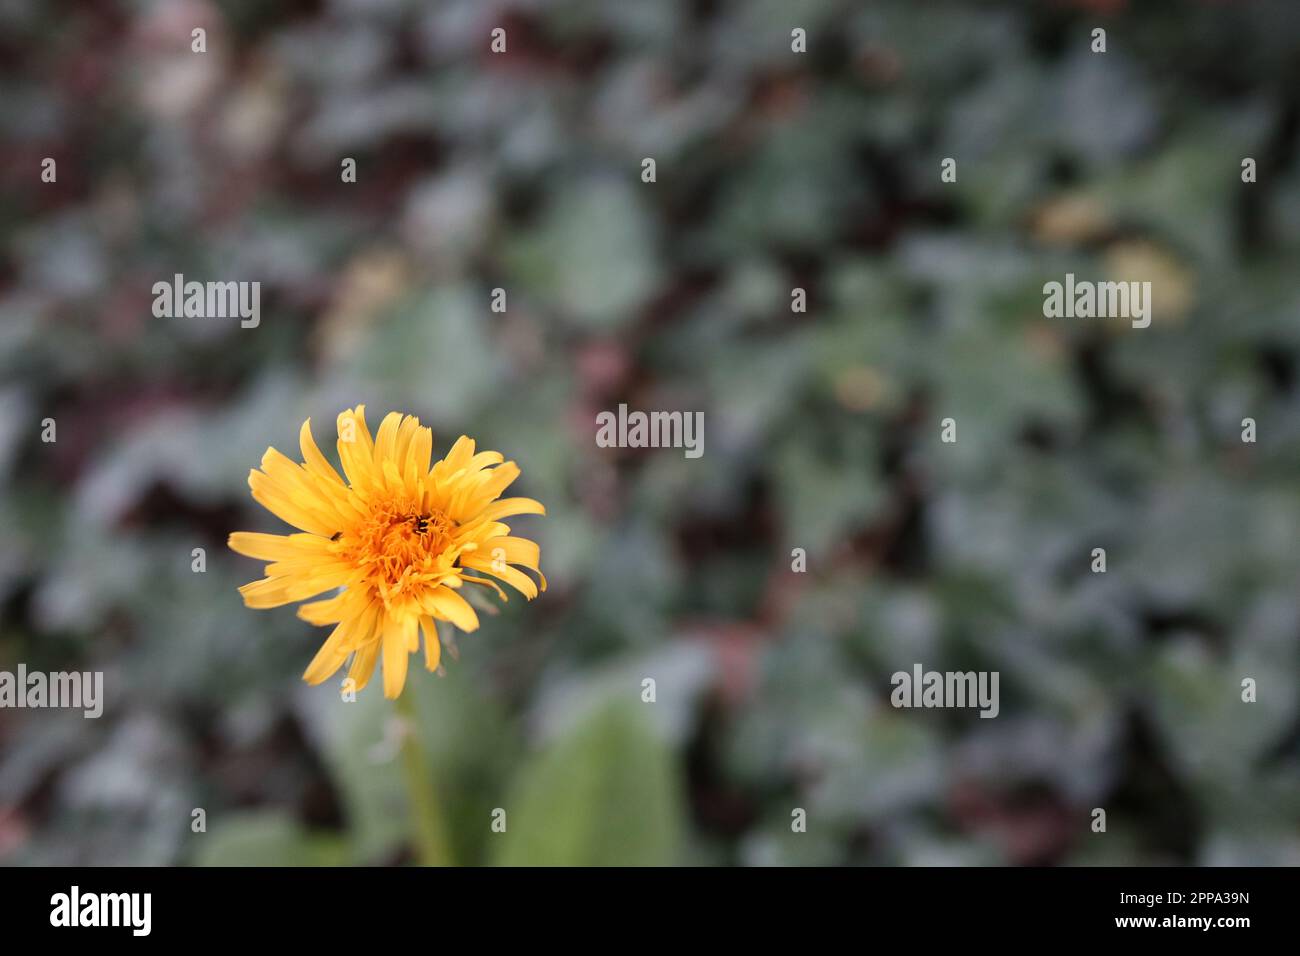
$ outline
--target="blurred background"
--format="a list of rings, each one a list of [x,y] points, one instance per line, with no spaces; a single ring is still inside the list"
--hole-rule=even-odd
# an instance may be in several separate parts
[[[13,864],[408,863],[414,857],[390,714],[377,684],[350,705],[299,677],[327,633],[279,610],[245,610],[235,587],[260,576],[262,564],[225,550],[230,530],[287,530],[250,500],[245,478],[269,444],[293,455],[303,418],[328,450],[335,414],[357,403],[416,414],[433,427],[438,457],[463,432],[521,464],[514,492],[543,500],[550,514],[512,520],[516,533],[539,540],[551,590],[530,605],[517,597],[459,642],[441,677],[414,667],[409,681],[460,864],[1300,864],[1300,460],[1300,17],[1293,2],[998,3],[673,0],[651,3],[364,0],[1,3],[0,268],[0,669],[103,670],[105,714],[0,709],[0,861]],[[1066,275],[1152,281],[1153,324],[1043,318],[1042,287]],[[618,407],[704,411],[704,454],[595,447],[595,414]],[[892,709],[890,674],[925,669],[1000,671],[1001,712]],[[153,317],[151,287],[173,277],[261,282],[261,322]],[[957,443],[940,443],[942,418],[957,419]],[[791,53],[791,29],[807,30],[807,54]],[[942,158],[957,159],[957,182],[940,182]],[[1241,702],[1242,678],[1258,681],[1258,702]],[[1092,808],[1107,810],[1107,833],[1091,832]],[[1257,160],[1258,182],[1242,183],[1242,158]],[[506,53],[489,52],[493,28],[506,29]],[[1108,30],[1105,55],[1090,52],[1096,26]],[[43,158],[57,160],[57,182],[40,182]],[[493,809],[508,811],[507,833],[490,831]],[[1107,573],[1090,571],[1095,547],[1107,549]]]

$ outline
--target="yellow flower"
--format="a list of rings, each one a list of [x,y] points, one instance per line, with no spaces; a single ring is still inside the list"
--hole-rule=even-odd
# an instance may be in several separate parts
[[[349,674],[359,690],[368,683],[382,649],[385,697],[396,698],[404,686],[409,655],[419,648],[418,630],[423,630],[426,668],[436,670],[441,655],[435,620],[447,621],[466,632],[479,627],[476,612],[458,592],[466,582],[494,589],[503,601],[507,596],[495,582],[472,572],[492,575],[533,599],[539,587],[511,563],[536,572],[545,591],[537,543],[513,536],[500,519],[513,515],[546,513],[540,502],[524,497],[498,498],[519,474],[519,467],[494,451],[475,452],[475,441],[461,435],[444,459],[429,467],[433,433],[413,416],[388,413],[372,440],[364,418],[364,405],[338,415],[338,452],[346,483],[314,444],[308,419],[300,429],[301,465],[270,447],[248,480],[254,499],[278,517],[304,532],[285,535],[237,532],[229,537],[231,550],[268,562],[264,578],[239,588],[248,608],[272,608],[341,588],[337,595],[301,606],[297,616],[315,625],[336,625],[304,674],[304,680],[317,685],[332,676],[352,654]]]

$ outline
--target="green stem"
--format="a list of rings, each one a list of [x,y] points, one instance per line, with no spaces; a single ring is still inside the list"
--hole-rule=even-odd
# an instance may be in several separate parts
[[[420,724],[415,709],[412,690],[408,688],[396,701],[396,709],[404,724],[401,747],[401,754],[408,805],[414,827],[417,862],[424,866],[452,866],[452,856],[427,754],[420,741]]]

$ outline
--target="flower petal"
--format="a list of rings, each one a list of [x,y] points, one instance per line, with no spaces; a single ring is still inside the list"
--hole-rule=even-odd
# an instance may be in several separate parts
[[[441,650],[439,637],[435,620],[427,615],[423,615],[419,619],[424,638],[425,658],[425,665],[428,670],[435,671],[439,666]]]
[[[303,679],[310,684],[318,685],[334,674],[345,662],[357,638],[367,639],[373,627],[378,610],[377,605],[371,605],[362,614],[351,617],[340,622],[319,650],[303,675]]]
[[[337,449],[342,467],[349,483],[357,494],[363,498],[381,487],[374,465],[374,445],[364,419],[364,406],[358,406],[357,410],[341,413],[338,419],[338,434]]]
[[[449,621],[463,631],[470,632],[478,629],[479,623],[476,612],[464,599],[447,587],[439,587],[427,593],[424,598],[424,608],[432,616]]]
[[[478,558],[471,557],[462,559],[462,563],[467,567],[489,574],[505,582],[520,592],[530,601],[538,595],[538,586],[527,575],[511,566],[501,566],[499,562],[495,562],[489,557]]]
[[[358,647],[354,655],[348,675],[354,682],[354,690],[359,691],[367,685],[372,676],[378,657],[381,645],[380,637],[376,635]]]
[[[233,532],[228,539],[228,547],[237,553],[249,557],[270,561],[316,556],[324,559],[329,557],[325,547],[327,540],[321,536],[303,533],[284,535],[250,532]]]
[[[510,536],[499,536],[486,539],[480,543],[478,551],[479,555],[486,555],[493,561],[503,560],[508,563],[520,565],[535,570],[539,567],[540,551],[536,543],[528,539]]]
[[[417,618],[409,616],[398,618],[388,614],[384,621],[384,628],[382,636],[383,648],[383,670],[384,694],[386,698],[395,699],[401,694],[406,678],[410,651],[409,644],[417,626]]]
[[[311,431],[311,419],[307,418],[300,430],[299,443],[306,470],[322,482],[336,484],[341,488],[345,487],[344,481],[318,448]]]
[[[334,597],[302,605],[297,609],[297,616],[303,620],[319,626],[339,622],[364,612],[371,601],[363,589],[347,589]]]
[[[254,499],[282,520],[303,530],[328,537],[335,534],[337,521],[328,515],[322,516],[312,502],[297,500],[261,471],[251,470],[249,476],[249,485]]]

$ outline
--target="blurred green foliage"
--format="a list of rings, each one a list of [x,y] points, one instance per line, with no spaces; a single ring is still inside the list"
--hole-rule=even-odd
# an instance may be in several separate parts
[[[388,705],[373,687],[351,705],[298,679],[324,634],[282,610],[247,611],[234,590],[261,570],[223,548],[230,530],[284,530],[249,500],[243,480],[269,444],[291,453],[306,416],[324,443],[340,408],[401,409],[432,423],[439,454],[463,431],[521,463],[518,491],[546,502],[548,517],[519,519],[519,533],[539,539],[550,590],[533,604],[514,599],[458,645],[440,678],[414,669],[410,683],[459,863],[527,864],[1300,863],[1300,470],[1300,276],[1300,33],[1293,3],[1014,3],[679,0],[651,3],[341,0],[322,3],[112,3],[2,5],[0,271],[0,666],[105,671],[106,716],[0,710],[0,861],[19,863],[393,863],[410,861],[410,836]],[[1043,319],[1041,285],[1065,274],[1153,280],[1153,325]],[[705,455],[595,448],[594,414],[620,404],[705,411]],[[1001,671],[1000,717],[891,709],[890,673],[925,667]],[[173,275],[262,282],[262,324],[153,318],[150,288]],[[958,443],[940,443],[939,420],[957,419]],[[487,50],[494,26],[507,28],[507,54]],[[1107,574],[1089,573],[1092,548],[1107,548]],[[808,30],[808,54],[790,53],[792,28]],[[1240,702],[1242,677],[1259,681],[1258,703]],[[958,158],[958,181],[940,182],[941,158]],[[1088,51],[1096,25],[1108,29],[1108,52]],[[208,53],[190,52],[193,27],[208,30]],[[1258,183],[1241,183],[1244,156],[1258,159]],[[57,159],[57,183],[39,182],[42,158]],[[1088,829],[1096,806],[1109,812],[1105,836]],[[339,181],[343,157],[357,159],[357,182]],[[1256,444],[1239,440],[1245,416],[1259,423]],[[807,550],[808,572],[791,572],[791,549]],[[791,312],[792,288],[807,290],[808,312]],[[507,833],[490,831],[493,808],[507,809]],[[807,833],[791,832],[792,809],[807,810]],[[657,182],[640,181],[644,157],[657,159]],[[506,313],[489,310],[493,288],[507,290]]]

